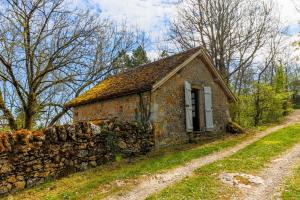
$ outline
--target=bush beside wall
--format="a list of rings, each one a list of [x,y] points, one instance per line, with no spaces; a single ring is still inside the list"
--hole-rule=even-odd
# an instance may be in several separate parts
[[[0,133],[0,194],[4,194],[13,192],[40,184],[49,178],[56,178],[64,176],[72,172],[80,171],[103,164],[109,161],[113,161],[117,156],[127,158],[133,156],[144,154],[150,151],[154,144],[152,132],[150,125],[145,125],[135,122],[125,122],[109,121],[98,126],[88,123],[79,123],[71,125],[56,126],[48,128],[41,132],[37,132],[23,131]]]

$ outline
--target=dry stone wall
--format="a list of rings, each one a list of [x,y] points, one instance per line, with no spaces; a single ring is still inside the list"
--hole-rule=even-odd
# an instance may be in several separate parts
[[[78,123],[71,125],[56,126],[48,128],[41,132],[35,132],[23,131],[0,133],[0,195],[1,195],[37,185],[50,178],[56,178],[61,177],[73,172],[80,171],[114,160],[116,156],[126,158],[146,153],[150,151],[153,145],[153,140],[152,129],[150,125],[145,125],[135,122],[124,122],[110,121],[104,123],[99,126],[88,123]]]

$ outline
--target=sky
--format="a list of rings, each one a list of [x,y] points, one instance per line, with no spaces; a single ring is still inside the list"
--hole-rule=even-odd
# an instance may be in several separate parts
[[[176,3],[181,0],[75,0],[84,5],[95,9],[111,19],[118,22],[122,22],[126,20],[128,24],[133,26],[137,26],[143,30],[149,32],[153,32],[164,27],[166,20],[171,19],[176,11]]]
[[[279,7],[279,9],[278,9],[280,13],[282,22],[286,24],[294,25],[298,23],[300,23],[300,13],[296,10],[295,5],[300,6],[299,1],[300,0],[275,0]],[[300,7],[299,8],[300,10]]]
[[[72,0],[76,4],[80,6],[85,6],[97,12],[101,12],[101,15],[107,17],[112,20],[118,22],[122,22],[126,21],[129,26],[134,26],[150,34],[151,38],[154,38],[154,40],[161,37],[166,33],[168,29],[167,27],[168,21],[174,19],[176,13],[177,5],[181,0]],[[299,3],[299,9],[300,7],[300,0],[274,0],[275,4],[278,8],[281,17],[281,21],[283,25],[286,29],[288,34],[291,38],[296,36],[300,31],[300,13],[295,9],[295,4]]]

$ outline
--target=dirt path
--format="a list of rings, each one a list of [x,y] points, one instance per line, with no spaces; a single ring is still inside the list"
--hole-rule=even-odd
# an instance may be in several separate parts
[[[192,175],[194,170],[202,166],[206,165],[223,158],[231,155],[242,149],[265,136],[273,132],[290,125],[295,123],[300,122],[300,109],[289,115],[283,124],[270,128],[265,131],[258,133],[250,139],[239,144],[231,148],[209,155],[192,161],[184,165],[171,170],[161,174],[150,176],[142,180],[130,191],[120,194],[117,196],[111,196],[106,199],[113,200],[139,200],[144,199],[153,194],[162,190],[168,186],[183,179],[184,178]]]
[[[293,174],[292,173],[294,168],[300,160],[300,144],[298,144],[286,152],[276,159],[275,159],[260,173],[260,177],[264,180],[263,184],[260,184],[250,189],[244,189],[244,195],[238,199],[248,200],[252,200],[263,199],[268,200],[275,199],[279,199],[280,191],[280,187],[284,182],[285,178]]]

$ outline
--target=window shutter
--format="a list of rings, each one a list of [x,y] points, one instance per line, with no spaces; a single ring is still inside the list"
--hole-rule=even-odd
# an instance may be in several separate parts
[[[186,131],[188,132],[192,132],[193,130],[193,124],[192,107],[192,103],[191,88],[191,84],[189,82],[185,81],[184,83],[185,95],[185,103],[186,119]]]
[[[210,130],[214,128],[213,119],[212,101],[212,94],[211,87],[204,87],[205,104],[205,112],[206,126],[206,130]]]

